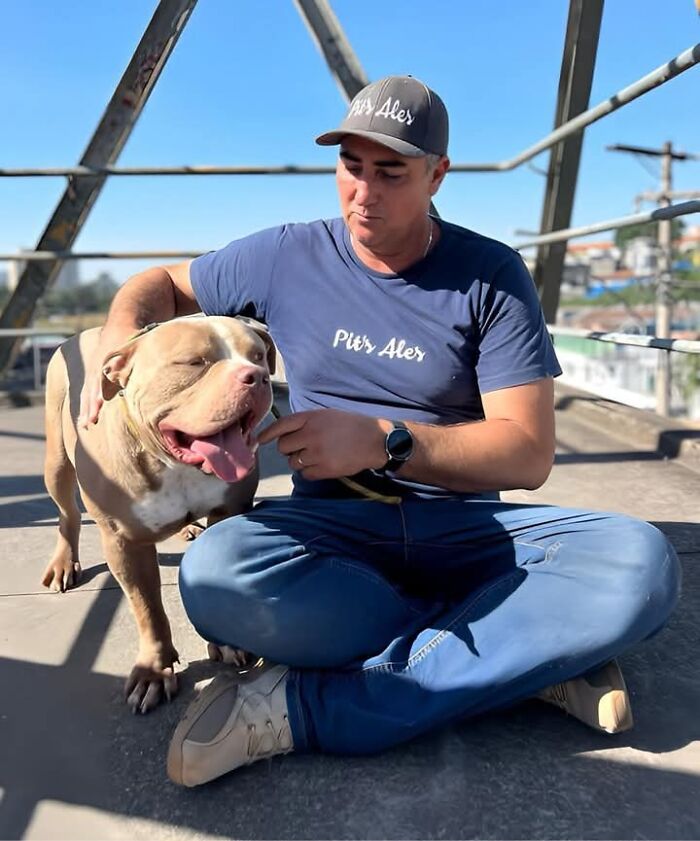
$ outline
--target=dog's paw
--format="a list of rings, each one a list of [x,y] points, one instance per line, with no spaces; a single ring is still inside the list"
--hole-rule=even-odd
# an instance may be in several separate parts
[[[185,526],[178,532],[178,536],[182,539],[189,542],[195,540],[205,530],[205,526],[197,522],[193,522]]]
[[[154,665],[150,667],[137,663],[133,668],[125,683],[124,694],[126,702],[134,714],[139,713],[144,714],[150,712],[164,700],[170,701],[178,691],[178,681],[173,666],[161,668]]]
[[[209,642],[207,645],[208,656],[210,660],[227,664],[233,665],[240,670],[248,670],[256,666],[261,658],[244,650],[225,645],[219,645]]]
[[[41,581],[42,585],[55,592],[64,592],[68,589],[77,586],[82,571],[80,563],[69,558],[54,558],[47,566],[44,571]]]

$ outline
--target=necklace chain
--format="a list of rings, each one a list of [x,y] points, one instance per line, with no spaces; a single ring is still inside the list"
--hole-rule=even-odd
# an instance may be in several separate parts
[[[429,216],[429,235],[423,256],[424,259],[429,251],[432,243],[433,237],[433,223]]]

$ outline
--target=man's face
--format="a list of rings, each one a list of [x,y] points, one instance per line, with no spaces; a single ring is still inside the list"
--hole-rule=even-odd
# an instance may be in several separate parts
[[[435,194],[450,163],[443,157],[437,167],[429,169],[423,157],[407,157],[379,144],[364,138],[349,135],[342,139],[336,175],[342,214],[355,241],[377,254],[390,253],[393,246],[412,234],[425,230],[425,218],[430,206],[431,197]]]

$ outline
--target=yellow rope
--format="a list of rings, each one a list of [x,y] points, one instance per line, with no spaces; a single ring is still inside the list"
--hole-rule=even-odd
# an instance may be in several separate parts
[[[141,440],[139,431],[135,424],[127,405],[125,395],[123,389],[118,392],[119,401],[128,430],[137,441],[141,444]]]

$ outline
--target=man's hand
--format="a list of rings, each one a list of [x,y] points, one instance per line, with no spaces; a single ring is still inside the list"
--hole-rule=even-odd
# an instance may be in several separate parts
[[[387,421],[332,409],[322,409],[296,413],[282,418],[264,429],[258,437],[258,443],[265,444],[277,439],[278,450],[287,457],[290,469],[301,472],[305,479],[314,480],[351,476],[365,469],[378,469],[386,463],[387,458],[384,443],[392,424]]]
[[[86,370],[83,386],[80,397],[80,410],[78,418],[78,426],[86,430],[91,424],[97,423],[100,410],[103,404],[102,391],[102,370],[104,361],[110,353],[123,345],[135,331],[133,327],[109,330],[106,326],[102,331],[91,367]]]
[[[103,400],[101,394],[101,369],[87,371],[80,397],[80,410],[78,420],[79,427],[86,429],[92,424],[97,423],[99,412],[103,404]]]
[[[86,428],[97,422],[100,410],[103,403],[101,388],[102,382],[102,367],[108,355],[121,347],[144,326],[151,323],[166,321],[178,316],[197,312],[199,308],[191,285],[189,273],[191,260],[181,263],[148,269],[130,278],[115,295],[105,324],[102,331],[91,369],[86,371],[80,399],[79,427]]]

